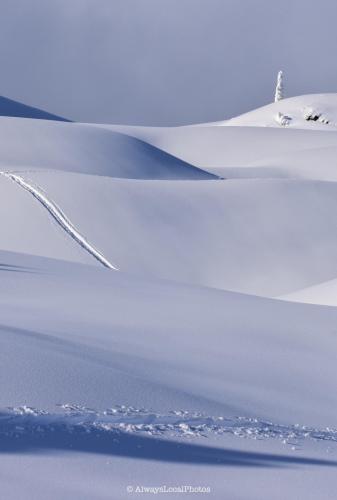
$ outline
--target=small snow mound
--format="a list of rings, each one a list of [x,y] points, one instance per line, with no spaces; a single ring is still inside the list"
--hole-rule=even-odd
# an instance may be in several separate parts
[[[282,113],[278,112],[275,117],[276,122],[281,126],[287,126],[289,125],[291,121],[291,117],[288,116]]]

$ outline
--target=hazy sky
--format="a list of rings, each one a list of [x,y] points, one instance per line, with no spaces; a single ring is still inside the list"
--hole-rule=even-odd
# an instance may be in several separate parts
[[[235,115],[272,101],[277,70],[284,69],[286,91],[289,96],[314,92],[337,92],[337,0],[84,0],[0,0],[0,42],[1,94],[76,120],[136,124],[169,125],[218,120]]]

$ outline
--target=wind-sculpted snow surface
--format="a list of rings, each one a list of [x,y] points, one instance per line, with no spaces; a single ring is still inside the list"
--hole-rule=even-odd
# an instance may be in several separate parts
[[[127,134],[152,144],[192,164],[226,178],[292,178],[330,180],[336,181],[335,153],[337,142],[337,94],[323,94],[321,95],[310,95],[284,99],[230,120],[193,126],[159,128],[151,127],[133,127],[113,125],[99,125],[99,127]]]
[[[337,183],[303,180],[275,179],[223,180],[202,182],[186,181],[151,181],[112,179],[76,174],[41,172],[31,172],[29,177],[36,184],[44,187],[50,197],[58,203],[89,239],[105,250],[105,256],[125,271],[143,275],[267,296],[278,296],[330,279],[336,271],[337,236],[334,219],[329,216],[337,210]],[[86,214],[88,200],[90,200],[90,214]]]
[[[57,170],[120,178],[142,179],[209,180],[218,178],[214,174],[207,172],[139,139],[113,131],[89,125],[73,123],[65,123],[53,121],[0,117],[0,165],[2,169],[25,170]]]

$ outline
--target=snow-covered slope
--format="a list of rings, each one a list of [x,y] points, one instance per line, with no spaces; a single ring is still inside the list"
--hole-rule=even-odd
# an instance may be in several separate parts
[[[246,178],[257,177],[292,178],[298,176],[302,178],[321,179],[321,171],[327,180],[334,180],[336,173],[333,152],[337,145],[337,134],[318,130],[304,130],[285,128],[234,126],[223,127],[206,124],[198,127],[156,128],[139,127],[99,126],[128,134],[150,143],[192,164],[227,178]],[[324,156],[325,162],[318,161],[317,157],[325,149],[329,150]],[[299,163],[303,154],[306,159],[303,165]],[[293,155],[295,155],[295,165],[291,164]]]
[[[0,116],[28,118],[48,120],[52,120],[66,122],[71,121],[61,117],[31,106],[28,106],[20,102],[7,98],[3,96],[0,96]]]
[[[337,187],[335,183],[309,181],[241,180],[196,182],[190,181],[133,181],[64,173],[31,172],[21,175],[44,189],[47,195],[59,205],[77,228],[92,242],[121,270],[138,274],[269,296],[284,294],[331,278],[335,272],[335,256],[337,252],[337,236],[334,218],[329,215],[337,211]],[[58,251],[53,252],[47,240],[44,254],[44,244],[40,244],[40,255],[59,257]],[[36,223],[33,233],[38,236],[40,223]],[[4,243],[9,242],[8,235],[3,235]],[[34,223],[34,218],[30,217],[29,225]],[[60,230],[60,238],[67,238]],[[11,249],[18,251],[17,245]]]
[[[337,145],[337,94],[321,94],[296,97],[282,100],[246,114],[226,121],[190,126],[170,128],[132,127],[109,125],[100,125],[100,127],[125,133],[150,143],[192,164],[227,178],[249,178],[253,177],[294,178],[330,180],[336,180],[335,154]],[[282,126],[274,119],[279,112],[293,117],[288,126]],[[321,115],[317,121],[304,119],[312,109],[311,116]],[[324,117],[328,117],[329,124],[321,123]]]
[[[333,306],[337,306],[337,278],[325,282],[319,283],[313,286],[304,288],[293,292],[287,295],[280,297],[285,300],[313,304],[319,304]]]
[[[255,416],[289,424],[299,422],[315,426],[334,425],[337,404],[334,392],[335,357],[334,353],[335,339],[331,334],[335,329],[337,311],[333,308],[322,308],[254,297],[158,280],[141,279],[126,273],[113,272],[99,268],[1,252],[1,285],[6,291],[6,300],[1,302],[1,379],[6,381],[0,395],[1,406],[29,404],[42,409],[54,409],[55,403],[70,403],[91,406],[99,410],[114,404],[141,406],[164,412],[182,409],[227,415]],[[13,310],[20,310],[20,315],[13,315]],[[286,330],[282,320],[287,317]],[[316,369],[310,362],[315,358]],[[302,360],[296,363],[300,352]],[[294,382],[288,387],[289,378]]]
[[[115,132],[84,125],[51,121],[0,117],[0,169],[35,169],[39,168],[69,171],[116,177],[150,179],[208,179],[215,178],[212,174],[205,172],[154,147],[139,140]]]
[[[210,498],[317,500],[334,498],[336,487],[337,448],[335,380],[336,376],[336,271],[337,237],[335,217],[337,210],[337,137],[332,124],[301,123],[300,107],[306,102],[319,103],[332,120],[336,98],[332,96],[307,96],[284,101],[224,124],[169,128],[153,128],[79,124],[9,117],[0,117],[0,406],[0,439],[1,495],[5,498],[90,498],[131,498],[127,485],[190,485],[210,487]],[[274,126],[272,113],[283,108],[295,118],[288,127]]]
[[[236,155],[239,166],[217,168],[213,170],[233,179],[198,183],[181,179],[207,179],[208,174],[161,152],[132,137],[97,127],[13,119],[6,119],[2,143],[3,170],[19,170],[22,178],[44,192],[51,202],[56,202],[84,236],[120,269],[146,276],[159,277],[267,296],[282,295],[332,279],[335,275],[334,258],[337,242],[331,213],[335,213],[335,184],[327,181],[336,178],[334,153],[337,146],[335,134],[318,131],[282,130],[254,127],[185,127],[174,129],[136,129],[143,139],[151,140],[155,135],[175,145],[176,150],[182,147],[186,153],[207,158],[232,164]],[[91,261],[54,222],[50,227],[50,217],[28,193],[20,192],[20,186],[7,186],[9,179],[0,179],[3,191],[2,201],[4,221],[7,217],[5,207],[11,206],[12,225],[5,224],[1,237],[3,249],[87,263]],[[43,147],[37,148],[34,141],[29,142],[29,134],[43,137]],[[109,177],[84,176],[78,173],[109,173]],[[139,177],[139,180],[116,180],[114,177]],[[240,139],[245,140],[245,148],[236,148]],[[70,171],[79,171],[76,175],[65,172],[68,164]],[[312,176],[326,182],[309,181]],[[44,237],[50,230],[54,228],[52,237]],[[156,182],[145,181],[152,174]],[[49,171],[55,166],[59,173]],[[19,137],[24,138],[19,149]],[[21,202],[25,204],[23,218]],[[275,177],[269,181],[263,177]]]
[[[314,130],[337,131],[337,94],[313,94],[311,95],[298,96],[284,99],[223,122],[216,122],[217,125],[246,126],[280,127],[280,122],[279,113],[288,118],[286,127]]]
[[[40,256],[55,257],[72,261],[87,263],[92,261],[89,255],[85,252],[70,238],[65,236],[55,221],[50,217],[39,203],[29,194],[9,179],[0,174],[0,203],[1,207],[0,212],[0,249],[5,250],[19,252]]]
[[[74,264],[1,252],[1,299],[0,374],[3,382],[0,399],[3,410],[0,417],[0,461],[2,469],[2,490],[6,497],[28,498],[59,497],[107,498],[114,490],[116,498],[127,498],[126,485],[147,483],[154,477],[164,484],[173,484],[172,473],[179,484],[210,485],[214,499],[226,496],[228,489],[243,492],[242,473],[250,483],[249,468],[254,467],[255,477],[264,482],[264,498],[269,498],[275,480],[282,481],[282,492],[295,499],[305,491],[305,498],[314,499],[321,489],[307,479],[314,473],[323,482],[334,481],[335,453],[326,454],[326,446],[334,450],[336,403],[334,384],[336,370],[334,330],[337,318],[335,308],[322,308],[239,295],[200,287],[137,278],[127,274]],[[90,474],[78,476],[90,464]],[[48,481],[36,481],[41,472]],[[302,449],[291,449],[297,441]],[[318,437],[324,446],[314,445]]]

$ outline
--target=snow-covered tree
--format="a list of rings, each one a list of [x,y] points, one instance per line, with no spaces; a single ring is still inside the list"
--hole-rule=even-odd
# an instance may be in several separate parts
[[[277,82],[275,92],[275,102],[277,102],[283,99],[284,97],[283,77],[283,72],[281,71],[279,71],[277,77]]]

